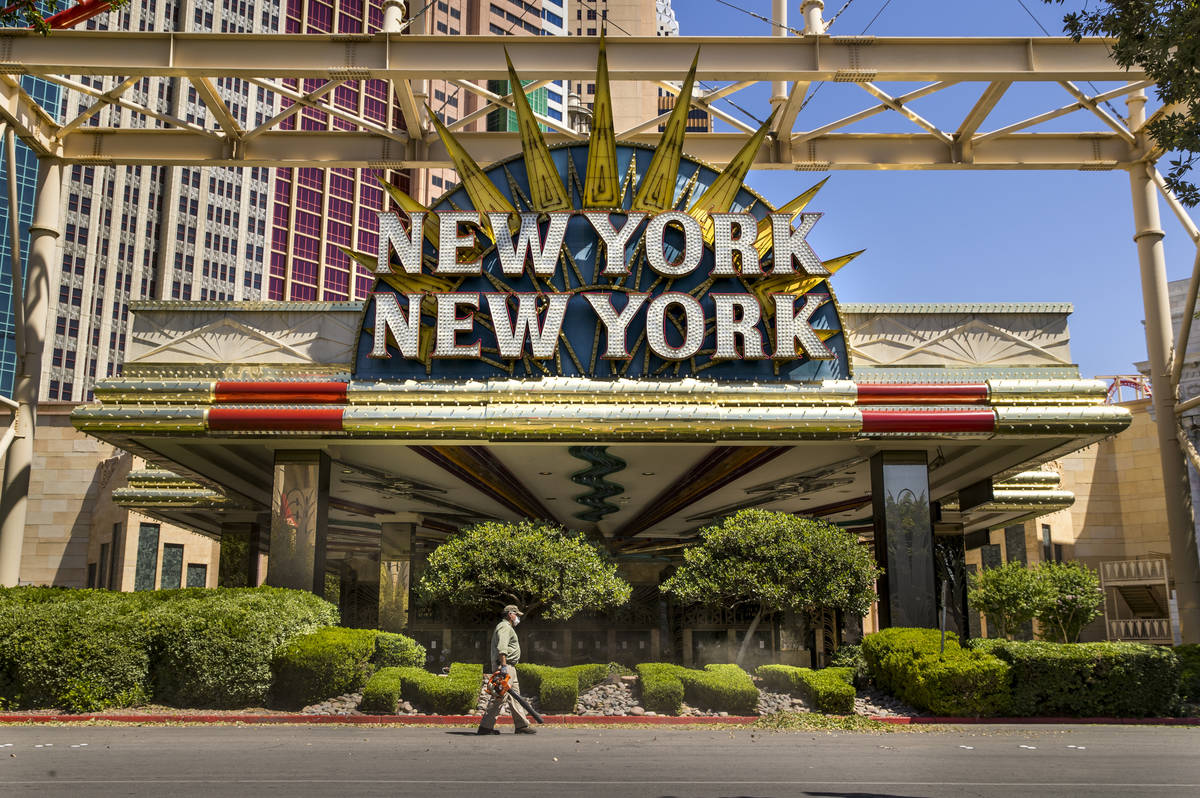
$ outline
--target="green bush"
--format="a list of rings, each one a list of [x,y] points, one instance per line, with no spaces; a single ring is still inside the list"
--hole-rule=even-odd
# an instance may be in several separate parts
[[[1012,714],[1022,716],[1130,717],[1167,715],[1173,710],[1180,685],[1179,660],[1169,648],[1130,643],[1102,643],[1069,644],[989,640],[976,643],[975,650],[985,650],[1007,663],[1011,670]]]
[[[749,675],[737,665],[709,664],[704,670],[693,670],[667,663],[644,663],[637,666],[642,695],[642,705],[649,710],[665,714],[678,714],[683,699],[700,708],[740,715],[754,714],[757,706],[758,692]]]
[[[424,664],[425,649],[411,639],[401,635],[366,629],[329,627],[293,639],[276,651],[272,663],[274,678],[272,696],[277,703],[290,707],[301,707],[327,698],[357,691],[378,667],[417,667]]]
[[[553,667],[521,663],[515,666],[522,695],[528,697],[536,695],[542,712],[573,712],[580,693],[608,678],[610,671],[607,664],[588,664],[557,668]]]
[[[274,678],[272,697],[280,705],[292,708],[299,708],[324,699],[352,692],[362,687],[374,669],[370,663],[376,652],[376,630],[329,627],[295,638],[279,648],[275,653],[272,663]]]
[[[1,699],[7,707],[54,707],[76,712],[91,712],[117,706],[133,706],[147,702],[150,697],[148,638],[144,613],[131,612],[110,594],[98,593],[89,601],[76,604],[57,600],[42,603],[21,601],[6,604],[0,611],[0,688],[5,692]]]
[[[1010,705],[1009,665],[983,650],[968,650],[961,648],[956,635],[947,632],[944,653],[939,653],[940,637],[938,630],[924,629],[892,628],[864,637],[862,650],[873,679],[878,686],[919,709],[950,716],[989,716],[1006,713]]]
[[[483,677],[483,667],[477,664],[453,663],[448,676],[435,675],[416,667],[391,667],[382,669],[369,678],[363,688],[363,699],[359,707],[364,711],[385,714],[394,714],[401,700],[407,700],[422,711],[435,714],[466,714],[475,709]]]
[[[1181,670],[1180,695],[1183,700],[1192,703],[1200,703],[1200,644],[1190,644],[1175,647],[1174,651],[1179,661]]]
[[[99,590],[23,587],[0,590],[0,701],[10,706],[55,707],[81,712],[137,704],[153,699],[172,705],[222,707],[261,706],[271,685],[270,661],[275,649],[292,638],[337,622],[337,608],[310,593],[276,588],[226,589],[192,589],[122,593]]]
[[[853,687],[854,669],[847,667],[832,667],[817,671],[810,669],[784,665],[762,665],[755,671],[768,688],[802,698],[819,712],[829,714],[853,714],[856,692]]]
[[[836,650],[830,662],[831,667],[849,667],[853,673],[852,684],[858,688],[866,687],[870,679],[869,670],[860,645],[854,644],[852,645],[843,645]]]
[[[384,632],[376,632],[375,643],[375,652],[372,658],[372,663],[376,668],[393,667],[424,667],[426,663],[426,649],[411,638],[400,634]]]
[[[337,607],[307,591],[263,587],[245,588],[190,589],[125,594],[149,605],[154,639],[152,668],[155,699],[168,705],[225,708],[260,706],[266,703],[272,683],[271,661],[276,650],[289,640],[339,622]]]
[[[646,709],[661,714],[675,715],[679,713],[684,696],[684,686],[677,673],[685,669],[680,666],[667,663],[643,663],[636,666],[642,698],[642,706]]]

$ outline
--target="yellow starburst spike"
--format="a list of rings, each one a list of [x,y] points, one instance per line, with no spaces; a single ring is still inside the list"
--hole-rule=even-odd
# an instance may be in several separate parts
[[[615,132],[607,62],[606,47],[603,35],[600,40],[593,108],[593,117],[584,187],[584,207],[590,209],[600,208],[613,209],[619,207],[621,196],[619,176],[617,172],[617,162]]]
[[[481,213],[494,212],[506,212],[519,225],[515,208],[512,204],[488,178],[477,163],[435,114],[432,109],[428,109],[430,118],[453,163],[462,183],[470,198],[475,210]],[[483,231],[495,241],[486,216],[482,216]]]
[[[530,201],[533,210],[539,212],[567,212],[573,210],[571,201],[554,164],[541,130],[529,103],[522,84],[516,73],[506,48],[505,53],[514,106],[516,113],[530,192]]]
[[[641,181],[631,206],[632,211],[658,212],[669,209],[673,203],[677,176],[687,124],[688,114],[699,54],[699,47],[677,99],[676,103],[648,168]]]
[[[756,158],[763,141],[770,129],[777,112],[777,108],[748,140],[712,183],[688,210],[688,213],[700,223],[704,232],[705,242],[711,244],[713,239],[713,229],[710,214],[729,212],[749,170]]]
[[[765,317],[773,317],[774,304],[769,297],[773,294],[786,293],[799,297],[809,292],[829,277],[815,277],[798,274],[786,274],[767,277],[757,281],[752,285],[752,289],[760,301]],[[859,256],[864,250],[860,250],[826,261],[822,264],[832,275]]]
[[[376,178],[397,206],[407,213],[420,212],[429,212],[428,208],[417,201],[405,192],[389,183],[381,178]],[[439,246],[439,229],[437,224],[427,222],[424,226],[424,236],[436,250]]]
[[[829,179],[827,176],[807,191],[786,203],[775,211],[775,213],[789,213],[793,222]],[[771,221],[769,217],[759,221],[755,246],[761,260],[771,249],[773,242]]]

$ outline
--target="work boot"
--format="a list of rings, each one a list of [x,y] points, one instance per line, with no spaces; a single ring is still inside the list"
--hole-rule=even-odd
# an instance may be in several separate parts
[[[479,735],[498,735],[502,732],[495,728],[492,728],[478,727],[476,734]]]
[[[530,726],[527,726],[515,729],[515,734],[536,734],[537,730]]]

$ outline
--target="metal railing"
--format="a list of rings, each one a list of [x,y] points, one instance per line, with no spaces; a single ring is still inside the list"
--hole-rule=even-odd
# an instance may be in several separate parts
[[[1142,559],[1134,560],[1110,561],[1101,563],[1101,577],[1103,585],[1134,584],[1154,584],[1167,582],[1168,576],[1168,568],[1166,559]]]
[[[1171,622],[1169,618],[1159,618],[1155,619],[1108,619],[1108,639],[1114,641],[1170,644],[1174,640]]]

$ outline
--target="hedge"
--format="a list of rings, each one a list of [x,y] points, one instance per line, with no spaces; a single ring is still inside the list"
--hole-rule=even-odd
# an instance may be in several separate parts
[[[242,707],[264,704],[271,684],[271,657],[278,647],[294,637],[337,623],[337,608],[312,593],[275,588],[191,589],[126,593],[97,590],[21,587],[0,590],[0,703],[10,706],[53,707],[82,712],[143,703],[151,699],[175,706]]]
[[[435,714],[466,714],[475,709],[482,684],[483,667],[477,664],[453,663],[447,676],[435,675],[417,667],[390,667],[381,669],[368,679],[363,688],[362,711],[383,714],[395,714],[401,700],[407,700],[420,710]]]
[[[748,673],[738,666],[730,664],[708,664],[703,671],[666,663],[644,663],[637,666],[642,695],[642,705],[649,710],[666,714],[678,714],[683,699],[700,708],[738,715],[753,715],[757,710],[758,692]]]
[[[1168,715],[1174,710],[1180,685],[1179,659],[1169,648],[1131,643],[1106,642],[1074,644],[996,640],[979,640],[972,645],[976,650],[989,652],[1007,663],[1011,670],[1012,715],[1025,716],[1129,717]]]
[[[925,629],[891,628],[863,637],[862,650],[875,684],[918,709],[949,716],[988,716],[1005,713],[1010,707],[1009,665],[987,652],[960,648],[956,634],[947,633],[944,653],[939,652],[940,634],[937,630]]]
[[[1200,644],[1189,644],[1175,647],[1174,651],[1179,661],[1181,669],[1180,695],[1183,700],[1192,703],[1200,703]]]
[[[557,712],[570,713],[574,711],[580,693],[608,678],[610,671],[608,664],[588,664],[565,667],[554,667],[520,663],[515,666],[522,695],[528,697],[537,695],[541,712]]]
[[[301,707],[331,697],[358,691],[378,666],[391,667],[403,666],[420,667],[424,665],[425,649],[410,638],[374,630],[331,627],[295,638],[276,651],[272,663],[274,678],[272,696],[276,703],[289,707]]]
[[[784,665],[762,665],[755,671],[769,689],[785,692],[804,699],[819,712],[830,714],[853,714],[856,692],[853,686],[854,669],[849,667],[832,667],[817,671],[811,669]]]
[[[684,686],[677,674],[683,667],[667,663],[643,663],[636,666],[636,672],[639,678],[642,705],[645,709],[661,714],[675,715],[679,713],[684,696]]]

